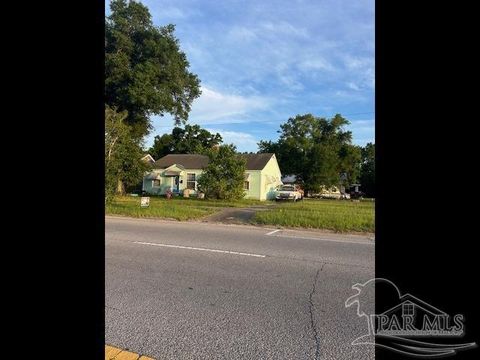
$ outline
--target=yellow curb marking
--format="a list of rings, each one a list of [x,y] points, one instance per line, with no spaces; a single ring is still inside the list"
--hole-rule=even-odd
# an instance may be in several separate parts
[[[114,360],[138,360],[140,355],[136,353],[126,351],[122,351],[116,356],[115,356]]]
[[[107,345],[105,347],[105,360],[110,360],[114,359],[115,356],[123,350]]]
[[[139,354],[120,349],[109,345],[105,345],[105,360],[156,360],[154,359],[143,355],[141,357]]]

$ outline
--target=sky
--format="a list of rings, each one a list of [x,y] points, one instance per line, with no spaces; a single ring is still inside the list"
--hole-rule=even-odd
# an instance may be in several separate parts
[[[219,132],[226,143],[234,143],[239,151],[257,152],[259,140],[278,140],[280,125],[296,115],[310,113],[317,116],[330,118],[338,112],[352,123],[346,129],[353,132],[353,143],[364,146],[367,142],[375,142],[375,108],[374,104],[375,78],[374,0],[149,0],[141,0],[149,9],[155,25],[161,26],[171,23],[176,25],[176,36],[190,63],[190,71],[198,75],[201,82],[202,96],[194,101],[189,118],[189,124],[198,124],[212,132]],[[169,115],[162,117],[152,116],[154,131],[146,138],[145,147],[152,145],[154,136],[172,132],[173,120]]]

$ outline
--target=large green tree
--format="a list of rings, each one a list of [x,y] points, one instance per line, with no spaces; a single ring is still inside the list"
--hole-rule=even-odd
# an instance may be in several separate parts
[[[120,112],[127,111],[126,123],[131,126],[132,137],[144,137],[151,129],[150,116],[156,114],[162,116],[167,113],[173,115],[176,123],[179,124],[186,121],[194,99],[200,95],[199,77],[189,71],[189,64],[185,54],[180,50],[179,43],[174,34],[174,25],[159,27],[154,26],[148,8],[139,2],[122,0],[112,0],[110,4],[111,14],[106,18],[105,31],[105,103],[111,107],[117,108]]]
[[[130,129],[125,121],[128,115],[126,112],[117,112],[116,110],[106,106],[105,111],[105,195],[107,200],[111,200],[116,193],[124,194],[126,188],[137,185],[142,179],[145,171],[149,170],[149,165],[141,160],[143,153],[140,140],[133,138],[130,134]]]
[[[246,164],[246,160],[237,154],[236,149],[234,145],[222,145],[217,148],[206,151],[210,159],[209,163],[198,180],[198,189],[203,192],[207,198],[235,200],[243,198],[245,192],[244,187]]]
[[[341,175],[340,178],[340,184],[346,186],[357,182],[361,173],[362,149],[360,146],[347,143],[342,145],[338,153],[339,159],[339,164],[338,169]]]
[[[280,139],[276,142],[262,140],[259,144],[259,152],[274,152],[277,156],[282,173],[296,175],[298,181],[304,184],[306,190],[319,191],[323,186],[340,185],[347,185],[355,181],[359,174],[360,149],[351,144],[352,136],[351,132],[343,129],[350,122],[339,114],[329,119],[310,114],[295,116],[280,126]]]
[[[186,124],[184,128],[176,127],[173,129],[171,134],[165,134],[161,136],[155,136],[154,143],[148,151],[156,160],[168,154],[184,154],[203,153],[214,146],[222,144],[223,139],[219,133],[212,133],[207,130],[202,128],[198,125],[190,125]]]
[[[362,147],[361,173],[359,178],[361,186],[361,190],[366,193],[366,196],[371,197],[375,197],[376,193],[375,192],[375,144],[371,143],[367,143],[363,149]]]

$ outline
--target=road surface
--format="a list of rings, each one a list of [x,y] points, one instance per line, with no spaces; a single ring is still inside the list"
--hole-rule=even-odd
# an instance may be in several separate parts
[[[227,225],[191,222],[177,222],[106,217],[106,343],[159,359],[374,359],[374,348],[368,345],[351,345],[352,341],[368,332],[366,318],[357,316],[356,306],[345,308],[345,300],[356,293],[350,286],[374,278],[374,241],[365,237],[303,231],[285,231],[268,228],[239,225]],[[374,294],[366,294],[362,304],[367,308],[374,303]]]

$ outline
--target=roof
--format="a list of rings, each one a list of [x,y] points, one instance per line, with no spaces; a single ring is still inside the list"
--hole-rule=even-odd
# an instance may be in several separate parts
[[[247,162],[246,165],[246,169],[249,170],[261,170],[263,169],[274,154],[272,153],[261,153],[257,154],[242,154],[241,156],[245,158]]]
[[[155,162],[154,167],[160,169],[169,167],[175,164],[181,165],[185,168],[190,169],[202,169],[208,165],[209,160],[208,156],[196,154],[170,154],[161,158]]]
[[[170,154],[161,158],[155,162],[154,167],[158,169],[163,169],[175,164],[181,165],[187,169],[202,169],[208,165],[209,160],[208,156],[196,154]],[[241,156],[246,159],[246,170],[262,170],[274,154],[272,153],[261,153],[259,154],[242,154]]]
[[[150,163],[155,163],[155,161],[153,157],[149,154],[146,154],[145,156],[140,159],[143,160],[144,160]]]

